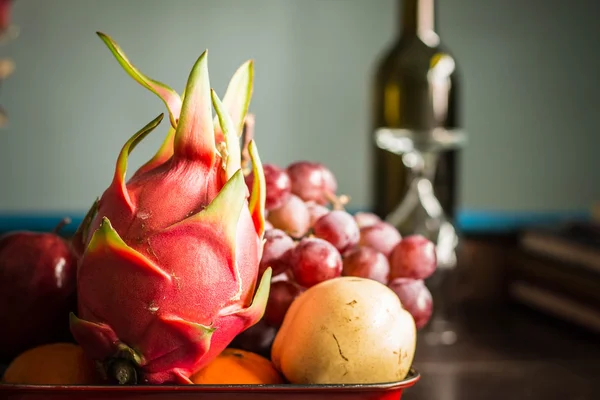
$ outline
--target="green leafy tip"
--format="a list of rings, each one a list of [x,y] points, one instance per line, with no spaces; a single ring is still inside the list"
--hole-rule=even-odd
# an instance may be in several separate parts
[[[86,251],[86,256],[96,254],[100,252],[111,252],[116,254],[130,265],[137,267],[169,281],[173,280],[171,275],[165,272],[159,267],[143,255],[127,245],[113,228],[108,218],[103,216],[100,226],[94,233]]]
[[[263,317],[268,300],[270,291],[271,283],[272,271],[271,267],[268,267],[263,274],[260,281],[254,297],[250,306],[237,312],[235,314],[245,320],[245,330],[258,322]]]
[[[174,151],[173,147],[173,143],[176,130],[171,126],[168,131],[168,132],[159,149],[152,158],[140,167],[135,173],[135,175],[142,174],[155,168],[163,164],[167,161],[172,157]]]
[[[84,252],[85,244],[88,239],[89,235],[89,228],[91,223],[94,219],[96,217],[99,206],[100,199],[96,198],[94,202],[84,217],[81,223],[77,229],[71,240],[71,242],[75,248],[76,252],[80,255]]]
[[[139,142],[143,140],[147,135],[159,125],[165,114],[161,114],[136,133],[126,142],[121,151],[118,158],[113,181],[113,185],[118,188],[122,196],[130,207],[132,210],[133,208],[126,187],[125,181],[128,163],[128,158]]]
[[[227,154],[221,154],[225,159],[225,171],[227,179],[231,178],[241,167],[241,154],[239,140],[232,119],[214,90],[211,90],[212,101],[222,130],[225,141]]]
[[[216,227],[221,227],[223,236],[231,245],[232,250],[235,254],[235,247],[238,221],[246,199],[246,190],[244,178],[242,171],[238,170],[225,184],[215,198],[209,203],[207,207],[195,214],[187,218],[170,225],[166,230],[178,229],[189,224],[209,224]]]
[[[107,46],[113,55],[128,74],[135,80],[143,86],[158,96],[165,104],[169,111],[171,126],[176,127],[182,107],[182,101],[179,95],[173,89],[162,83],[154,80],[146,76],[137,69],[129,60],[123,51],[111,37],[101,32],[97,32],[97,34]]]
[[[206,49],[197,60],[189,76],[185,91],[185,96],[179,121],[176,130],[174,141],[174,152],[177,157],[193,160],[202,160],[211,165],[215,155],[215,139],[211,103],[210,86],[208,68],[208,53]]]
[[[244,123],[243,127],[241,140],[242,144],[241,165],[245,175],[248,175],[250,171],[249,166],[251,159],[248,148],[250,142],[254,137],[254,131],[255,119],[254,114],[248,113],[244,119]]]
[[[132,249],[124,242],[113,228],[108,217],[103,217],[99,228],[95,231],[89,244],[87,250],[88,253],[93,253],[108,248],[119,251],[126,252],[131,252],[135,251]]]
[[[257,234],[261,238],[263,238],[265,221],[264,222],[266,194],[266,185],[262,163],[257,150],[254,140],[251,140],[248,145],[248,152],[249,152],[252,164],[252,172],[254,176],[254,180],[250,195],[249,208]]]
[[[253,91],[254,65],[254,60],[248,60],[238,68],[232,77],[228,85],[224,96],[222,102],[231,119],[234,130],[238,136],[241,136],[243,129],[245,117],[248,111]],[[221,129],[220,120],[219,116],[215,117],[215,126]]]
[[[216,327],[204,325],[186,320],[179,317],[169,316],[164,316],[160,319],[170,325],[183,328],[183,330],[191,333],[190,337],[194,338],[198,341],[210,340],[212,334],[216,331]]]
[[[216,221],[224,228],[224,233],[228,240],[233,246],[236,242],[237,227],[240,216],[245,200],[245,183],[242,171],[239,169],[225,184],[218,194],[207,207],[196,215],[198,218]]]

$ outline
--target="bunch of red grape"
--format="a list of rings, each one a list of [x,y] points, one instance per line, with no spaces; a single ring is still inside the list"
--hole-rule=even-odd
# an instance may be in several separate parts
[[[252,350],[260,352],[256,342],[267,343],[265,336],[273,336],[276,329],[280,326],[291,303],[306,289],[321,282],[341,276],[352,276],[372,279],[389,286],[399,297],[404,307],[414,318],[417,328],[422,328],[428,321],[432,312],[432,297],[423,280],[430,276],[436,269],[436,256],[434,244],[423,236],[413,235],[402,238],[396,228],[372,213],[360,212],[352,215],[343,209],[348,199],[344,196],[337,197],[337,181],[332,172],[322,164],[305,161],[291,163],[285,170],[269,163],[263,166],[266,183],[266,199],[265,206],[267,215],[264,250],[260,266],[259,277],[269,265],[273,273],[270,295],[263,320],[257,325],[241,335],[242,345],[253,340]],[[253,174],[246,176],[246,185],[252,188]]]

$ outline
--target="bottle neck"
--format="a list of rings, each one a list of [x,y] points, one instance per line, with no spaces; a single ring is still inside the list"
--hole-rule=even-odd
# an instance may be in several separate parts
[[[435,33],[435,27],[436,23],[435,18],[435,0],[398,0],[400,15],[400,24],[401,34],[404,36],[419,36],[417,37],[429,36]]]

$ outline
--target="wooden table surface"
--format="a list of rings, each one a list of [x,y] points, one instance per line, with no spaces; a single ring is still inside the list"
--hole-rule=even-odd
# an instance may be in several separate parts
[[[596,335],[575,328],[517,306],[504,306],[493,309],[488,307],[477,310],[464,311],[458,320],[458,341],[452,346],[428,346],[424,338],[420,337],[414,365],[421,374],[422,379],[402,396],[403,400],[489,400],[552,399],[569,400],[600,399],[600,338]]]

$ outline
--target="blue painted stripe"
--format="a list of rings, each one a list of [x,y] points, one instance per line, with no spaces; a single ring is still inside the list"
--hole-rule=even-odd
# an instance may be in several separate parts
[[[457,218],[457,226],[460,231],[466,233],[498,233],[515,231],[527,227],[535,227],[553,225],[566,221],[581,220],[591,220],[591,213],[588,211],[568,211],[546,212],[508,211],[504,212],[500,211],[482,211],[466,210],[458,213]]]
[[[66,213],[62,214],[56,213],[42,213],[20,214],[0,214],[0,231],[4,232],[18,230],[23,230],[38,231],[42,232],[51,231],[57,226],[64,217],[68,217],[72,220],[70,224],[61,229],[62,233],[67,234],[74,233],[77,228],[83,219],[85,213]]]
[[[514,231],[525,227],[551,225],[567,220],[587,220],[591,218],[590,212],[586,211],[529,212],[525,211],[495,211],[463,210],[457,214],[457,229],[464,233],[498,233]],[[38,213],[18,214],[0,213],[0,231],[26,230],[37,231],[51,231],[60,221],[65,216],[72,218],[72,223],[61,230],[66,234],[74,232],[83,219],[84,213]],[[365,210],[349,209],[352,213]]]

